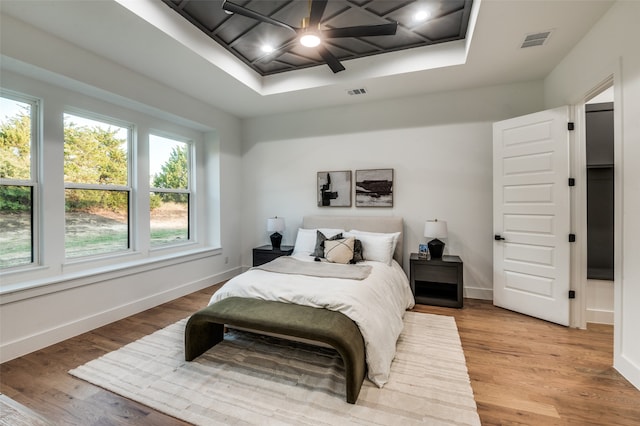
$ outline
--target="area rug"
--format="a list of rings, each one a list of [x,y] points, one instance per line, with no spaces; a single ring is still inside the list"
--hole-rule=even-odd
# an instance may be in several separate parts
[[[457,328],[453,317],[407,312],[388,383],[381,389],[365,379],[356,405],[345,402],[344,368],[340,356],[331,348],[324,348],[233,330],[224,335],[226,339],[190,363],[184,361],[183,335],[186,319],[165,328],[70,371],[72,375],[179,419],[198,425],[345,425],[349,424],[386,425],[396,424],[457,425],[480,425]]]
[[[50,423],[38,414],[27,407],[10,398],[5,395],[0,393],[0,426],[52,426],[52,423]]]

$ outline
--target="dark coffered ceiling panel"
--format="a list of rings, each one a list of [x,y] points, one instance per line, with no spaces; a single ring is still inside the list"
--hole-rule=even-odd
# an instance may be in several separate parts
[[[377,25],[398,22],[398,27],[395,35],[335,38],[324,40],[323,45],[334,57],[341,61],[463,39],[466,35],[473,0],[329,0],[319,25],[322,30],[347,27]],[[229,14],[223,10],[223,0],[162,0],[171,8],[262,76],[326,64],[316,49],[302,46],[297,42],[297,34],[287,29],[237,14]],[[310,0],[235,0],[237,5],[297,28],[302,27],[302,19],[310,15]],[[416,21],[415,14],[421,10],[428,12],[430,16],[426,20]],[[265,53],[262,48],[267,43],[276,50],[270,54]]]

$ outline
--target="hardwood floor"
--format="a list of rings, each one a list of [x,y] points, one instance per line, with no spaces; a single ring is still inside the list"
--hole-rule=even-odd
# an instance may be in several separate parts
[[[640,425],[640,393],[612,368],[612,327],[595,325],[586,330],[570,329],[494,307],[490,302],[466,299],[464,309],[445,308],[417,305],[415,311],[455,316],[481,420],[484,425]],[[180,425],[184,423],[70,376],[66,371],[185,317],[204,306],[219,286],[214,286],[0,365],[0,391],[58,425]]]

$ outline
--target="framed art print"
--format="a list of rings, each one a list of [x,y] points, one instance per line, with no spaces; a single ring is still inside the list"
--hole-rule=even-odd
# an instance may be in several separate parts
[[[356,186],[356,207],[393,207],[393,169],[371,169],[369,170],[356,170],[355,174]]]
[[[318,207],[351,207],[351,182],[352,172],[348,171],[317,172],[317,203]]]

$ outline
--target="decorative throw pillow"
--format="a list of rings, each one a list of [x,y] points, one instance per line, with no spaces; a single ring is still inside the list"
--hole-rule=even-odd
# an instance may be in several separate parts
[[[328,240],[325,241],[324,256],[329,262],[347,264],[352,260],[354,253],[354,248],[355,238],[351,237],[346,239]]]
[[[355,264],[355,263],[364,261],[363,250],[361,241],[355,238],[354,243],[354,253],[350,263]]]
[[[303,228],[299,228],[297,234],[293,254],[302,254],[300,253],[310,254],[314,252],[317,238],[317,228],[309,229]],[[341,229],[323,228],[318,229],[326,236],[330,237],[345,231]]]
[[[324,233],[317,229],[317,232],[315,248],[311,256],[323,258],[324,257],[325,240],[333,240],[342,239],[343,237],[342,233],[339,233],[329,238],[326,237]]]

